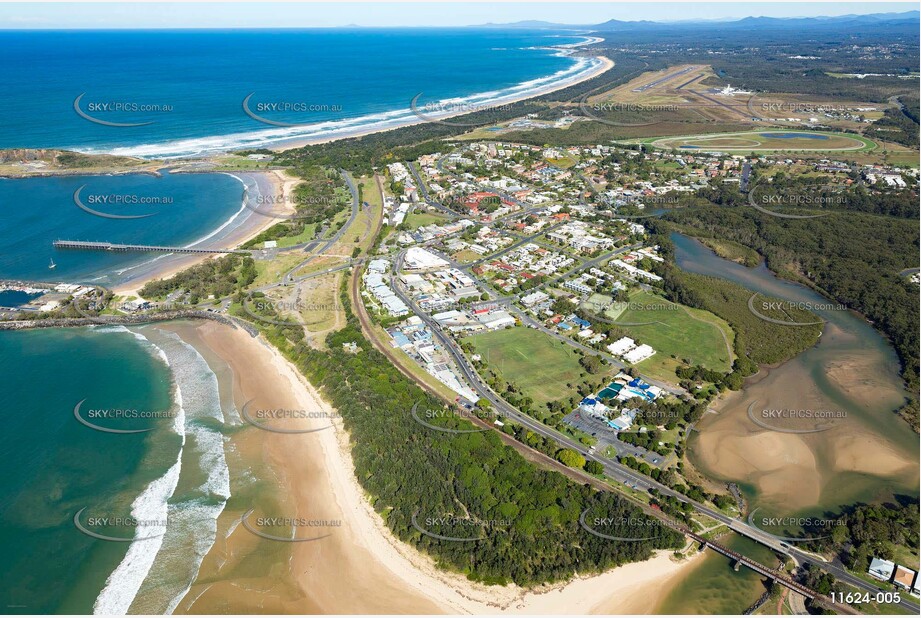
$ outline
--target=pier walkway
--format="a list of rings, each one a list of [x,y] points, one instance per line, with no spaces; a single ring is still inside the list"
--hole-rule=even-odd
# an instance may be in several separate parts
[[[87,250],[117,252],[154,252],[200,254],[227,254],[231,253],[244,254],[252,253],[247,250],[220,248],[204,248],[127,244],[119,244],[107,242],[62,240],[57,240],[52,243],[55,249]]]

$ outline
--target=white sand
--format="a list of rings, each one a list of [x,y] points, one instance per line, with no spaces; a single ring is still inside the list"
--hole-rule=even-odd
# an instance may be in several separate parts
[[[334,497],[350,543],[367,551],[374,563],[363,565],[364,572],[386,570],[397,589],[406,588],[414,596],[432,603],[447,613],[483,614],[627,613],[653,609],[667,591],[662,585],[665,580],[683,573],[694,563],[694,559],[676,562],[669,551],[662,551],[649,561],[626,565],[603,574],[533,591],[512,585],[501,587],[475,584],[461,576],[438,569],[432,559],[397,539],[373,509],[356,479],[346,434],[339,420],[335,420],[334,429],[309,434],[321,447],[324,464],[322,469]],[[313,386],[276,350],[260,338],[256,341],[241,332],[220,327],[220,336],[238,338],[236,363],[270,363],[277,382],[271,388],[289,390],[303,409],[333,411]],[[293,561],[294,572],[303,572],[315,591],[317,574],[306,567],[297,547]],[[385,595],[380,595],[381,605],[374,608],[378,612],[392,612]],[[302,421],[317,426],[328,421],[312,419]],[[245,348],[246,361],[238,355]],[[308,544],[304,544],[303,551],[312,551]]]

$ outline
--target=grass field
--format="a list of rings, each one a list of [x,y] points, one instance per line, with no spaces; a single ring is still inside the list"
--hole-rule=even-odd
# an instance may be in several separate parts
[[[556,159],[550,158],[546,159],[548,163],[557,167],[561,169],[568,169],[572,167],[578,163],[576,159],[568,155],[561,158]]]
[[[303,231],[299,234],[294,236],[288,236],[278,239],[277,244],[278,248],[286,248],[300,243],[309,241],[313,239],[316,233],[317,223],[305,224]]]
[[[471,336],[469,340],[488,365],[498,371],[501,376],[519,387],[539,405],[569,396],[574,391],[567,384],[575,386],[583,381],[581,375],[584,371],[579,362],[579,356],[571,346],[562,343],[540,331],[524,327],[516,327]]]
[[[420,227],[432,224],[439,224],[445,222],[447,218],[437,214],[421,212],[412,212],[405,218],[404,223],[410,230],[414,230]]]
[[[724,134],[684,136],[646,140],[654,147],[666,149],[679,149],[691,152],[698,150],[708,150],[758,152],[808,151],[824,152],[843,151],[864,151],[876,149],[876,143],[859,135],[851,134],[807,131],[794,129],[784,130],[775,129]]]
[[[637,368],[642,372],[674,382],[676,378],[674,371],[679,364],[671,355],[688,360],[693,365],[699,364],[711,369],[726,372],[731,368],[733,332],[727,323],[711,313],[676,304],[648,292],[640,291],[631,296],[629,305],[620,310],[608,308],[604,314],[634,338],[653,347],[656,351],[656,355],[638,364]]]
[[[452,255],[452,259],[456,260],[458,262],[463,263],[467,263],[476,261],[482,258],[481,255],[473,251],[466,249],[464,249]]]

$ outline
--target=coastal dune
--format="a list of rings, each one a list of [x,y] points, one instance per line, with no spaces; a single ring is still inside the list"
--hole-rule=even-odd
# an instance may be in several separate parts
[[[348,493],[341,480],[343,461],[335,459],[335,431],[327,429],[328,419],[304,418],[285,421],[284,429],[320,429],[315,433],[281,434],[249,427],[237,442],[243,443],[243,460],[255,455],[275,474],[285,517],[342,522],[340,527],[323,529],[329,536],[312,542],[286,543],[259,538],[240,524],[234,527],[215,559],[206,561],[197,583],[177,609],[186,613],[221,613],[232,608],[234,613],[377,613],[385,610],[397,613],[441,613],[446,610],[415,593],[368,550],[368,541],[341,496]],[[195,327],[196,345],[204,344],[230,367],[237,410],[249,399],[260,406],[312,412],[332,410],[302,382],[284,359],[265,344],[240,330],[213,324],[203,324]],[[224,573],[245,572],[255,553],[255,562],[274,563],[267,574],[249,578],[225,577]],[[300,528],[296,536],[310,536],[315,533]],[[229,514],[238,519],[242,512]]]
[[[242,459],[258,457],[273,474],[282,500],[291,516],[341,521],[326,539],[300,543],[284,543],[257,538],[242,526],[229,522],[230,533],[206,558],[198,578],[177,608],[177,613],[220,613],[232,608],[235,613],[452,613],[479,614],[632,613],[653,611],[664,595],[663,581],[684,576],[700,557],[677,562],[669,551],[661,551],[645,562],[626,565],[599,575],[530,590],[514,586],[484,586],[438,568],[432,559],[395,538],[356,480],[347,435],[333,410],[295,368],[262,338],[252,338],[243,331],[213,322],[178,328],[182,337],[197,347],[204,346],[231,369],[233,397],[238,410],[248,400],[276,407],[323,412],[326,417],[285,420],[285,428],[321,429],[306,434],[280,434],[249,427],[235,438]],[[270,565],[251,578],[240,565],[261,560]],[[243,512],[228,507],[224,517],[239,519]]]
[[[418,115],[410,113],[399,119],[383,124],[371,124],[353,129],[348,129],[313,137],[298,137],[275,141],[268,145],[269,149],[278,152],[306,146],[322,144],[344,139],[355,138],[400,128],[418,125],[427,122],[444,121],[476,111],[477,107],[472,105],[471,109],[460,111],[428,112]],[[552,93],[594,78],[614,67],[614,62],[605,56],[595,56],[593,66],[569,78],[556,80],[543,85],[493,99],[487,103],[481,104],[483,109],[499,106],[505,106]],[[596,41],[588,41],[580,44],[585,45]]]

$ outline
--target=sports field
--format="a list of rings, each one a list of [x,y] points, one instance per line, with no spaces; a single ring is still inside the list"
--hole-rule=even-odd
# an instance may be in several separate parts
[[[673,354],[680,359],[688,359],[692,365],[700,364],[710,369],[727,372],[734,358],[732,351],[733,332],[727,323],[709,312],[691,308],[673,303],[653,294],[641,291],[631,296],[629,304],[608,307],[603,315],[639,341],[653,347],[657,354],[636,366],[641,371],[646,371],[654,377],[662,377],[675,382],[674,372],[675,362],[668,362]],[[663,375],[655,368],[667,369],[670,375]],[[591,312],[593,307],[585,306]]]
[[[423,212],[414,212],[406,216],[404,223],[410,230],[414,230],[420,227],[432,224],[440,224],[446,222],[447,218],[438,214]]]
[[[819,152],[830,151],[864,151],[876,148],[875,142],[855,134],[791,130],[768,130],[661,138],[652,138],[646,142],[657,148],[682,150],[691,153],[698,151],[720,151],[764,152],[807,151]]]
[[[585,371],[579,363],[579,356],[572,347],[557,340],[538,330],[525,327],[514,327],[475,335],[469,338],[479,355],[505,379],[516,385],[538,405],[570,396],[575,389],[566,386],[568,382],[574,386],[582,382],[580,375]]]

